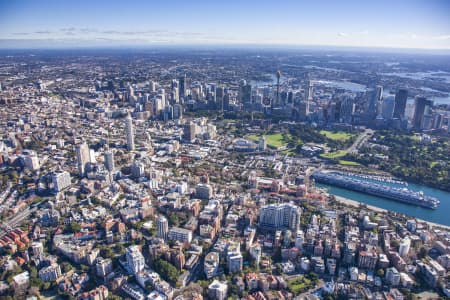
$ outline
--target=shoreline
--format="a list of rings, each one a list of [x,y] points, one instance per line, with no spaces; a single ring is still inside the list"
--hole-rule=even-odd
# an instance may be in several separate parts
[[[367,209],[380,213],[385,213],[389,211],[386,209],[371,205],[360,202],[340,196],[334,195],[333,195],[337,201],[348,206],[357,207],[361,206],[360,205],[360,204],[364,204],[367,208]],[[427,225],[434,227],[438,227],[443,228],[449,230],[450,226],[442,224],[432,222],[411,216],[410,217],[415,219],[419,222],[427,223]]]

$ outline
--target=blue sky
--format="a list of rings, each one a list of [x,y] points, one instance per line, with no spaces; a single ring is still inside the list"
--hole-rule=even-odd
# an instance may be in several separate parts
[[[442,49],[450,49],[450,1],[444,0],[314,0],[309,1],[293,0],[252,1],[248,0],[198,1],[194,0],[146,1],[43,0],[28,0],[20,1],[0,0],[0,47],[71,46],[141,45],[168,44],[245,44],[351,46]]]

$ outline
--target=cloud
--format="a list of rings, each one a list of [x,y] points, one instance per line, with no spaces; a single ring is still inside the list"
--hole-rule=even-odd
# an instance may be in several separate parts
[[[350,35],[347,33],[343,32],[339,32],[338,35],[340,37],[347,37]]]
[[[50,34],[53,32],[46,30],[42,30],[40,31],[36,31],[33,33],[38,34]]]
[[[434,36],[433,39],[438,40],[450,40],[450,34],[448,35],[446,35]]]

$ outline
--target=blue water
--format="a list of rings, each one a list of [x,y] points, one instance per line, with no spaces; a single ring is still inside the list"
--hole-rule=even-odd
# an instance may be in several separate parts
[[[437,209],[434,210],[406,204],[383,198],[352,191],[330,185],[320,184],[316,184],[320,187],[326,187],[330,193],[339,196],[385,209],[398,212],[428,221],[450,226],[450,192],[440,190],[425,186],[409,183],[408,184],[408,188],[415,191],[423,191],[425,195],[434,197],[440,200],[440,204]]]

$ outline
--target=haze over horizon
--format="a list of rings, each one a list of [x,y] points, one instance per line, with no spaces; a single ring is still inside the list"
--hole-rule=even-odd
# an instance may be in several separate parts
[[[170,3],[149,1],[132,1],[111,3],[107,1],[75,1],[71,2],[47,0],[43,1],[10,1],[0,0],[0,48],[111,47],[120,46],[191,45],[273,45],[393,48],[434,49],[450,50],[450,2],[442,0],[423,1],[419,0],[408,1],[404,0],[394,1],[383,0],[370,2],[353,0],[337,1],[246,1],[242,3],[235,0],[217,3],[212,1],[171,1]]]

